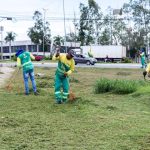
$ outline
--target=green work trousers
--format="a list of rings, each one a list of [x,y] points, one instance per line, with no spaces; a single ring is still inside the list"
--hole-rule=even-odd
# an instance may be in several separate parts
[[[56,101],[57,103],[66,102],[68,98],[69,92],[69,78],[64,76],[65,75],[61,76],[63,75],[59,75],[59,73],[56,73],[55,76],[55,95]],[[61,90],[62,88],[62,92]]]
[[[146,65],[145,58],[141,58],[141,60],[142,68],[146,68]]]

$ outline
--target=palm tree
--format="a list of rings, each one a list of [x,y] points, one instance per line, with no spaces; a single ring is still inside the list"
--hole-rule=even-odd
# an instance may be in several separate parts
[[[11,48],[11,42],[15,40],[16,34],[17,33],[11,32],[7,32],[7,36],[5,38],[6,43],[9,42],[9,56],[11,60],[11,51],[12,53]]]

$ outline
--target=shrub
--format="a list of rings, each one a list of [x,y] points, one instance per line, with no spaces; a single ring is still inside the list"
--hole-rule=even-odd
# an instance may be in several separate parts
[[[114,93],[119,94],[127,94],[135,92],[137,89],[138,84],[134,81],[130,80],[115,80],[115,85],[113,91]]]
[[[13,61],[17,61],[17,57],[14,55],[13,54],[12,59]]]
[[[44,56],[44,60],[51,60],[50,56]]]
[[[122,59],[122,63],[132,63],[132,60],[129,58],[126,57]]]
[[[132,93],[136,91],[138,86],[140,86],[141,82],[140,80],[140,82],[131,80],[112,80],[104,78],[100,78],[102,79],[99,79],[96,83],[94,87],[94,92],[97,94],[101,93],[110,92],[117,94],[127,94]],[[143,84],[144,86],[144,83]]]
[[[95,85],[95,89],[94,90],[96,94],[108,92],[112,91],[114,84],[114,82],[110,80],[105,78],[102,78],[98,80]]]

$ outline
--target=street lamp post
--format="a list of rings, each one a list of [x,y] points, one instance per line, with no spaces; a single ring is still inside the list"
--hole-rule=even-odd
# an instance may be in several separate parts
[[[66,30],[65,17],[65,11],[64,0],[63,1],[63,10],[64,22],[64,34],[65,34],[64,39],[65,49],[66,54],[67,53],[66,40]]]

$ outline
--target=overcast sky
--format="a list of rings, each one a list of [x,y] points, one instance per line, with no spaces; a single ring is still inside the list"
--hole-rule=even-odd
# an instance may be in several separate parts
[[[46,9],[46,20],[50,23],[50,27],[52,36],[58,35],[58,34],[63,36],[64,34],[64,24],[62,20],[51,20],[50,18],[54,17],[55,18],[60,17],[58,18],[63,18],[63,0],[0,0],[1,1],[0,8],[0,16],[12,17],[17,18],[12,20],[14,21],[9,21],[4,19],[0,19],[0,26],[4,26],[4,37],[6,36],[6,32],[14,31],[17,34],[16,40],[28,40],[27,34],[28,28],[33,26],[32,17],[35,10],[37,10],[43,13],[43,8]],[[79,16],[79,4],[82,3],[87,4],[88,0],[64,0],[65,6],[65,10],[66,18],[68,17],[73,18],[74,16],[74,11],[77,17],[78,14]],[[128,0],[95,0],[101,8],[105,12],[109,5],[110,6],[115,9],[120,8],[122,7],[123,3],[130,1]],[[74,28],[72,24],[72,21],[66,21],[66,29],[67,33],[71,31],[74,31]]]

